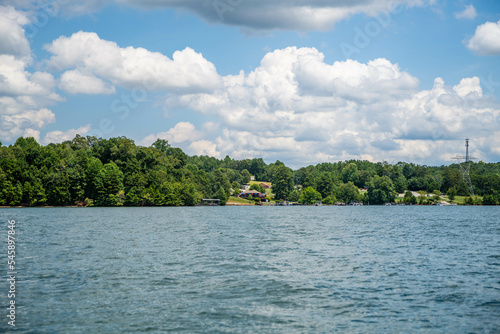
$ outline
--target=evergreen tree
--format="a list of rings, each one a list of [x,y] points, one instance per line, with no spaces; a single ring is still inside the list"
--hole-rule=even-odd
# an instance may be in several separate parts
[[[333,179],[330,173],[326,172],[322,172],[318,180],[317,185],[317,191],[325,198],[328,196],[332,195],[335,193],[336,187],[334,183]]]
[[[396,192],[399,193],[403,193],[407,188],[408,190],[408,184],[407,179],[403,176],[405,175],[400,174],[394,181],[394,187]]]
[[[452,202],[455,198],[456,195],[457,197],[457,189],[454,187],[450,187],[452,188],[449,188],[447,192],[448,197]]]
[[[286,199],[289,194],[293,189],[293,175],[291,170],[283,164],[279,163],[275,169],[272,179],[272,190],[274,193],[276,199]]]
[[[251,180],[251,176],[250,172],[246,169],[242,170],[240,174],[241,174],[241,184],[248,184]]]

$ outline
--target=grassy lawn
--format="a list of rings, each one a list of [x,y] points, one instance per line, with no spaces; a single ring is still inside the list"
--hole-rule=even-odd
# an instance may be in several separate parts
[[[468,197],[466,196],[455,196],[454,200],[452,201],[455,203],[460,204],[464,204],[465,200]],[[446,199],[449,200],[447,196],[446,195]]]
[[[263,183],[269,186],[271,186],[271,182],[257,181],[250,181],[249,183],[250,185],[255,184],[259,184]]]
[[[249,200],[237,197],[231,196],[230,196],[227,202],[227,204],[232,204],[230,203],[237,204],[254,204],[254,202]]]
[[[443,196],[440,196],[440,201],[445,201],[451,203],[460,204],[464,204],[465,200],[468,196],[455,196],[454,200],[452,202],[447,195]],[[401,198],[396,198],[396,202],[399,203],[403,203],[405,199]],[[426,197],[427,199],[432,198],[434,197],[432,196],[430,197]],[[417,195],[417,202],[419,197]],[[480,198],[482,197],[478,196],[476,197]]]
[[[263,183],[269,186],[270,188],[272,186],[271,182],[257,181],[250,181],[249,184],[250,186],[254,184],[259,184]],[[272,193],[272,192],[271,188],[267,189],[265,189],[265,193],[268,194]]]

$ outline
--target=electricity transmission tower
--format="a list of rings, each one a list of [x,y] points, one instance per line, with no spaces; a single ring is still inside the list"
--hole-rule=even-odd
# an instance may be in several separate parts
[[[457,162],[460,167],[460,168],[463,178],[464,183],[466,184],[469,190],[471,196],[475,196],[471,180],[470,179],[470,169],[471,161],[477,159],[469,155],[469,140],[467,137],[465,140],[466,154],[467,155],[463,156],[458,155],[451,159],[457,160]]]

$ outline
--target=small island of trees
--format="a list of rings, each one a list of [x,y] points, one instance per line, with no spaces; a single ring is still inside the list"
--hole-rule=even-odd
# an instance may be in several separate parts
[[[472,163],[470,175],[477,197],[470,197],[468,187],[463,181],[458,165],[442,166],[425,166],[402,162],[394,164],[356,160],[331,163],[322,163],[293,170],[280,161],[268,165],[261,159],[234,160],[228,156],[222,159],[206,156],[188,156],[181,149],[173,147],[165,140],[158,139],[149,147],[137,146],[133,140],[123,137],[104,139],[90,136],[84,137],[77,135],[73,140],[42,146],[33,138],[19,138],[13,145],[5,146],[0,143],[0,206],[190,206],[199,204],[204,199],[219,199],[224,206],[233,195],[239,195],[241,186],[249,184],[252,176],[260,182],[266,182],[272,185],[267,194],[269,200],[275,202],[286,201],[306,204],[358,203],[377,205],[399,201],[408,204],[432,204],[444,199],[451,202],[460,197],[464,200],[458,204],[498,205],[500,201],[500,163]],[[252,189],[265,194],[262,185],[252,183]]]

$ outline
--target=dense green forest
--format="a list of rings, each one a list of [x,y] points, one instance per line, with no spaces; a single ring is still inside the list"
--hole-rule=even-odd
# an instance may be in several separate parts
[[[14,145],[4,146],[0,143],[0,205],[9,206],[76,205],[117,206],[167,206],[196,205],[204,198],[219,198],[224,205],[233,190],[249,182],[252,174],[256,180],[271,182],[275,199],[312,203],[321,199],[325,203],[358,201],[373,204],[381,204],[394,201],[396,194],[406,192],[404,202],[418,203],[417,199],[407,190],[438,194],[447,193],[450,198],[469,195],[468,189],[462,178],[458,164],[431,167],[401,162],[394,165],[355,160],[307,166],[294,171],[279,161],[267,165],[262,159],[234,160],[227,156],[222,160],[206,156],[188,156],[181,149],[171,147],[167,141],[159,139],[149,147],[136,146],[133,140],[123,137],[106,139],[77,135],[72,141],[42,146],[33,138],[19,138]],[[479,162],[471,165],[471,178],[477,198],[469,200],[468,204],[498,204],[500,200],[500,163],[487,163]]]

